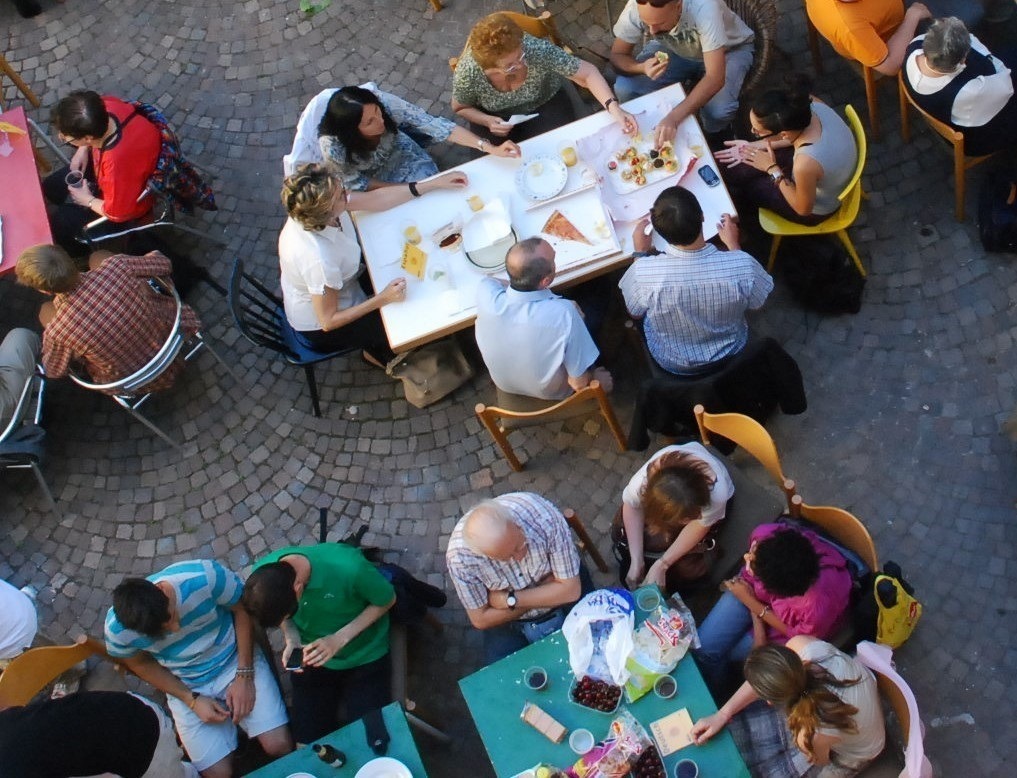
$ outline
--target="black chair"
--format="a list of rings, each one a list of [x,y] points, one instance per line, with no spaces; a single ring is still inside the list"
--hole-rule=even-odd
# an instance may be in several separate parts
[[[244,272],[244,264],[242,258],[236,258],[231,275],[228,290],[228,301],[234,320],[244,337],[256,345],[265,347],[282,356],[290,365],[303,366],[311,398],[314,416],[322,417],[313,365],[359,350],[355,345],[340,351],[321,352],[304,345],[286,319],[282,301],[278,297],[255,278]]]

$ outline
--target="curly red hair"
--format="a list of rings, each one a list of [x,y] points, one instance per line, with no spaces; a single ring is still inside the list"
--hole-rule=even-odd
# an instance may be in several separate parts
[[[483,18],[472,29],[468,39],[468,46],[476,62],[484,69],[495,67],[498,59],[519,49],[522,45],[523,31],[512,19],[502,13],[494,13]]]

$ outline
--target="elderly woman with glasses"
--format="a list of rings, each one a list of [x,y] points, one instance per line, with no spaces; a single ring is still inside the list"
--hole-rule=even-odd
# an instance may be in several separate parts
[[[347,208],[359,210],[384,210],[436,189],[465,187],[468,182],[464,174],[452,171],[415,185],[385,188],[365,193],[348,193],[339,178],[324,165],[311,164],[302,166],[284,181],[281,196],[288,218],[280,234],[278,244],[284,308],[288,322],[307,346],[320,351],[336,351],[355,348],[363,348],[365,361],[380,367],[392,357],[378,310],[386,305],[405,299],[406,283],[404,278],[393,279],[379,294],[373,294],[362,272],[360,246],[352,229],[345,231],[339,218]]]
[[[347,188],[354,190],[366,190],[406,183],[435,175],[439,169],[420,143],[447,141],[502,157],[519,157],[519,148],[510,140],[496,145],[447,119],[433,116],[407,101],[368,85],[364,87],[347,86],[336,90],[329,99],[318,128],[319,142],[323,158],[338,172]]]
[[[858,159],[858,151],[851,128],[834,110],[810,94],[808,78],[793,73],[786,88],[768,90],[754,100],[749,116],[754,141],[737,140],[724,142],[727,148],[716,153],[716,159],[728,167],[725,177],[739,213],[745,216],[758,207],[764,207],[791,221],[808,225],[819,224],[840,208],[838,197],[853,175]]]
[[[965,153],[972,156],[987,155],[1017,144],[1017,107],[1009,64],[1015,52],[1009,50],[1003,60],[993,55],[955,16],[936,20],[925,34],[914,39],[907,48],[904,66],[904,84],[915,103],[930,115],[963,133]]]
[[[469,122],[473,131],[488,138],[518,141],[538,135],[579,118],[565,88],[566,79],[586,88],[622,127],[627,135],[638,131],[635,119],[623,110],[604,78],[593,65],[570,54],[550,42],[527,34],[507,15],[495,12],[474,25],[454,72],[452,103],[453,110]],[[513,114],[539,114],[536,118],[514,125],[507,121]]]

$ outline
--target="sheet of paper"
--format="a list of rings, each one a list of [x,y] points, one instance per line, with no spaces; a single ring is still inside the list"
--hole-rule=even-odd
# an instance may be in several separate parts
[[[0,217],[0,264],[3,260],[3,224],[2,217]]]
[[[539,116],[539,113],[525,115],[519,114],[512,115],[505,121],[512,125],[517,125],[530,120]]]
[[[662,757],[665,757],[693,743],[690,734],[693,724],[687,708],[683,708],[651,723],[650,729]]]

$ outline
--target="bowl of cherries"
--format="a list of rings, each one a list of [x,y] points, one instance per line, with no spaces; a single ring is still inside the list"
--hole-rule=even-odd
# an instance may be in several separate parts
[[[570,698],[573,702],[596,711],[610,714],[616,711],[620,702],[622,691],[622,687],[588,676],[584,676],[574,681],[570,691]]]
[[[655,745],[650,745],[641,752],[631,772],[632,778],[667,778],[664,765]]]

